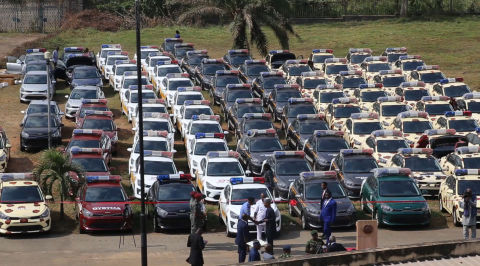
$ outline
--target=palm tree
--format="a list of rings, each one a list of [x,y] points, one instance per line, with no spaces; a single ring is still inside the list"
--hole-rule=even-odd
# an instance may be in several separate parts
[[[189,1],[182,1],[183,3],[188,2],[192,7],[179,16],[178,23],[183,24],[203,24],[206,22],[216,21],[222,23],[229,23],[229,29],[233,37],[233,48],[246,48],[250,50],[250,45],[255,45],[262,56],[268,55],[268,39],[262,27],[269,27],[274,33],[279,42],[282,49],[289,49],[289,34],[299,37],[288,18],[283,16],[281,12],[289,12],[292,10],[290,0],[191,0]]]
[[[43,152],[40,159],[40,164],[35,168],[34,173],[39,180],[43,191],[48,195],[53,195],[52,192],[53,186],[56,185],[59,187],[60,201],[60,219],[64,220],[64,209],[63,205],[64,199],[70,198],[70,190],[74,191],[74,195],[77,186],[73,183],[68,173],[73,172],[79,175],[83,174],[84,170],[82,166],[78,164],[70,162],[68,156],[59,151],[54,149],[50,149]]]

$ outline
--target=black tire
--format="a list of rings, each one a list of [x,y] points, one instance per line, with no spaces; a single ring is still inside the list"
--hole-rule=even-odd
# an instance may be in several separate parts
[[[280,198],[277,186],[274,186],[273,191],[273,195],[272,195],[274,199],[274,200],[278,198]]]
[[[21,145],[20,144],[20,149],[21,151],[25,151],[27,149]]]
[[[158,227],[156,219],[155,214],[153,214],[153,220],[152,218],[153,222],[153,231],[156,233],[160,233],[161,231],[162,230]]]
[[[218,211],[219,215],[218,216],[219,220],[219,224],[221,225],[224,224],[221,214],[220,205],[219,206]]]
[[[363,198],[361,194],[360,197],[360,205],[361,209],[364,213],[368,213],[368,208],[365,207],[365,203],[363,202]]]
[[[308,230],[310,229],[310,225],[309,227],[306,216],[303,212],[301,215],[301,217],[302,229],[304,230]]]
[[[446,211],[444,207],[443,208],[443,204],[442,199],[440,194],[438,195],[439,201],[439,211],[443,213],[447,212]]]
[[[227,218],[226,231],[226,235],[229,239],[230,238],[234,236],[229,230],[228,222],[229,223]]]
[[[453,219],[453,224],[455,227],[459,227],[461,226],[461,222],[458,222],[457,214],[456,213],[456,209],[454,209],[452,213]]]
[[[79,221],[79,229],[78,230],[79,234],[86,234],[86,230],[82,229],[82,223],[83,222]]]
[[[272,191],[271,191],[272,193],[275,188],[276,187],[273,180],[273,172],[269,169],[265,171],[263,175],[265,177],[266,181],[267,182],[269,183],[272,189]]]
[[[377,222],[378,228],[384,227],[383,226],[383,224],[379,221],[378,212],[377,210],[374,210],[372,214],[372,220],[376,220]]]

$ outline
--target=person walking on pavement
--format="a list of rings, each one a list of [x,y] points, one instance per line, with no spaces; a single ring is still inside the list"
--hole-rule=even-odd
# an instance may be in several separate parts
[[[256,221],[251,217],[251,206],[255,204],[255,198],[253,197],[249,197],[245,203],[242,206],[240,210],[240,218],[245,212],[248,216],[248,219],[254,222]]]
[[[317,230],[314,230],[310,233],[312,237],[306,244],[305,249],[306,254],[310,255],[311,254],[316,254],[321,253],[321,250],[324,245],[324,244],[323,240],[318,237],[318,233]]]
[[[203,254],[203,249],[204,249],[207,242],[203,240],[202,234],[203,232],[201,228],[198,228],[197,232],[191,234],[188,239],[187,246],[188,247],[190,247],[190,254],[186,261],[191,265],[194,266],[199,266],[204,265]]]
[[[57,66],[58,60],[58,56],[59,48],[57,45],[54,51],[53,50],[52,59],[53,63],[56,68]]]
[[[261,261],[261,258],[259,250],[260,250],[261,246],[258,240],[254,240],[253,244],[253,248],[250,249],[249,258],[248,262],[259,261]]]
[[[464,192],[463,197],[463,201],[460,201],[460,208],[463,208],[464,210],[462,221],[463,229],[463,233],[464,239],[469,239],[469,228],[471,231],[471,238],[476,238],[476,225],[477,207],[476,209],[477,204],[477,200],[476,195],[472,195],[472,190],[468,187]]]
[[[264,221],[266,214],[266,208],[264,204],[264,201],[266,197],[265,193],[261,193],[260,196],[260,200],[257,201],[255,205],[254,214],[254,220],[258,223],[256,224],[257,234],[257,239],[259,240],[263,240],[262,238],[262,234],[265,230],[266,225]]]
[[[271,199],[268,198],[264,200],[264,205],[266,209],[265,224],[266,222],[266,233],[267,243],[271,245],[272,247],[272,255],[273,253],[273,239],[276,233],[276,219],[275,212],[271,207]]]
[[[204,219],[202,228],[204,232],[205,230],[206,232],[207,224],[207,220],[208,216],[207,211],[205,204],[205,201],[206,195],[203,195],[202,193],[202,200],[200,201],[201,205],[202,211],[204,214]]]
[[[332,252],[347,251],[345,247],[342,244],[336,243],[336,237],[332,235],[329,239],[329,243],[327,247],[327,252]]]
[[[325,196],[326,192],[330,192],[330,190],[328,188],[328,184],[327,182],[323,182],[322,181],[321,186],[323,190],[320,204],[320,210],[324,209],[323,208],[324,202],[326,198]],[[321,236],[320,237],[320,238],[324,238],[325,236],[323,232]],[[320,223],[321,221],[322,223],[321,218],[318,218],[320,219]]]
[[[275,259],[275,257],[273,255],[273,245],[269,244],[268,243],[265,247],[265,252],[263,254],[263,260],[268,260]]]
[[[248,216],[245,212],[238,221],[237,228],[237,235],[235,240],[235,244],[238,246],[239,262],[240,263],[246,262],[245,261],[247,252],[249,252],[249,247],[247,243],[249,242],[248,218]]]
[[[197,192],[196,191],[192,191],[190,194],[191,198],[190,199],[189,205],[190,209],[190,213],[191,229],[191,233],[194,232],[194,228],[195,210],[195,194],[197,194]]]
[[[180,33],[177,29],[176,31],[175,38],[182,38],[180,37]]]
[[[197,231],[197,230],[203,226],[203,221],[204,223],[205,216],[202,210],[201,204],[202,194],[200,193],[196,193],[195,195],[195,199],[194,218],[194,224],[192,229],[192,233]]]
[[[337,204],[335,200],[333,199],[330,191],[328,191],[324,194],[326,198],[323,204],[323,208],[321,211],[320,215],[320,219],[324,222],[323,231],[324,236],[327,238],[327,243],[328,245],[329,238],[332,232],[331,231],[331,224],[335,221],[337,209]]]
[[[291,246],[289,245],[285,245],[283,248],[283,252],[284,252],[283,254],[279,256],[279,260],[280,259],[290,258],[291,256]]]

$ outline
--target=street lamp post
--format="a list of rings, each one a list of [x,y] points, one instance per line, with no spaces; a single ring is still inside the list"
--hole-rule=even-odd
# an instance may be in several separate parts
[[[52,82],[50,76],[50,59],[52,58],[52,54],[49,52],[45,52],[44,55],[45,60],[46,58],[46,62],[47,82],[47,100],[48,126],[48,147],[50,150],[52,146],[51,139],[51,117],[50,98],[50,89]]]

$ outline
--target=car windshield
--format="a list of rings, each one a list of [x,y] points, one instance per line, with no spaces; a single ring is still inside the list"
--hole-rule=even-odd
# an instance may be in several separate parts
[[[305,191],[305,196],[306,200],[322,200],[323,188],[321,187],[321,183],[315,183],[309,184],[307,183],[305,187],[306,193]],[[345,193],[338,182],[328,182],[328,189],[331,193],[333,199],[337,199],[344,198],[346,197]]]
[[[74,139],[70,141],[68,145],[67,150],[70,150],[71,147],[88,148],[101,148],[100,144],[101,146],[100,140],[86,140],[78,139]]]
[[[41,54],[32,55],[32,54],[26,56],[25,61],[24,63],[27,64],[29,62],[34,61],[45,60],[44,54],[43,53]]]
[[[434,83],[438,82],[443,79],[445,79],[445,77],[443,73],[441,72],[436,72],[432,73],[422,73],[420,77],[420,80],[426,83]]]
[[[189,56],[188,64],[191,66],[196,66],[200,65],[203,59],[210,59],[210,56],[206,55],[196,55],[192,56]]]
[[[121,52],[121,50],[119,49],[109,49],[105,50],[102,50],[101,54],[101,58],[106,58],[108,54],[108,52]]]
[[[409,110],[406,104],[399,104],[397,105],[387,105],[381,106],[382,114],[382,116],[388,117],[397,116],[399,113],[404,112]]]
[[[89,110],[102,111],[109,111],[108,107],[104,106],[106,107],[85,107],[81,108],[80,114],[80,118],[84,118],[85,116],[85,111]]]
[[[302,134],[306,134],[310,135],[313,134],[315,130],[329,130],[327,123],[324,121],[308,121],[307,119],[307,121],[300,123],[300,132],[298,132]]]
[[[315,88],[319,85],[327,85],[326,79],[305,79],[303,85],[304,89],[317,89]]]
[[[334,98],[338,98],[345,97],[345,95],[343,92],[339,91],[340,92],[322,92],[318,95],[320,95],[320,102],[323,103],[331,103]]]
[[[219,87],[225,87],[229,84],[242,84],[242,81],[236,76],[223,76],[223,75],[221,76],[216,78],[216,86]]]
[[[8,187],[3,187],[0,200],[1,203],[10,203],[14,204],[17,203],[40,202],[44,201],[42,195],[38,186],[10,186]]]
[[[93,187],[87,187],[85,194],[85,202],[124,202],[127,200],[124,192],[122,188],[120,187],[104,187],[97,186]]]
[[[71,162],[79,165],[83,167],[86,172],[108,172],[108,171],[107,167],[103,158],[73,158]]]
[[[203,114],[208,115],[214,115],[211,109],[212,108],[189,108],[185,110],[185,119],[191,119],[193,115],[199,115]]]
[[[175,50],[175,57],[179,58],[183,58],[186,54],[188,51],[192,51],[195,49],[192,47],[177,47]]]
[[[343,81],[343,88],[358,88],[361,84],[365,84],[367,83],[364,78],[360,78],[362,77],[358,78],[345,78]]]
[[[144,130],[165,131],[169,132],[171,132],[171,130],[167,121],[145,121],[143,122],[144,126]]]
[[[246,113],[265,113],[264,108],[260,105],[261,106],[255,105],[246,105],[248,106],[243,106],[238,108],[237,115],[237,117],[241,118]]]
[[[454,129],[458,132],[474,132],[476,127],[479,127],[478,123],[473,119],[468,119],[470,120],[452,120],[448,121],[449,127],[450,129]]]
[[[156,96],[154,92],[152,91],[148,91],[150,92],[142,92],[142,98],[143,100],[150,99],[156,99]],[[138,103],[138,93],[132,93],[130,103]]]
[[[422,66],[426,65],[423,63],[425,62],[419,61],[415,62],[404,62],[402,63],[403,67],[403,71],[412,71],[416,70],[418,66]]]
[[[298,66],[291,66],[288,68],[288,72],[290,76],[300,76],[302,72],[309,72],[313,70],[307,65],[300,65]]]
[[[155,49],[153,50],[147,50],[149,51],[142,50],[141,53],[141,59],[146,59],[150,53],[160,52],[158,51],[160,50]]]
[[[154,107],[146,107],[144,102],[143,111],[144,113],[149,112],[168,113],[167,112],[166,107],[162,106]]]
[[[369,134],[374,131],[383,129],[380,123],[381,122],[355,122],[353,128],[353,134]]]
[[[467,93],[469,93],[471,92],[470,88],[466,85],[457,85],[459,86],[454,86],[444,87],[444,92],[445,96],[452,97],[460,97]]]
[[[171,161],[153,161],[145,160],[144,163],[145,167],[144,171],[146,175],[157,175],[172,174],[176,174],[176,170],[173,162]]]
[[[307,104],[303,105],[303,104],[301,105],[291,105],[289,109],[289,112],[288,117],[291,118],[295,118],[300,114],[316,114],[317,112],[313,104]]]
[[[404,56],[408,54],[402,53],[390,53],[392,54],[388,54],[387,57],[388,62],[393,62],[398,61],[400,56]]]
[[[480,180],[458,180],[458,189],[457,193],[459,194],[463,194],[464,191],[468,188],[470,188],[472,191],[472,195],[480,195]]]
[[[370,173],[372,169],[377,168],[378,168],[378,166],[374,158],[372,157],[373,158],[355,159],[345,160],[344,163],[345,163],[344,170],[345,173]]]
[[[169,151],[168,141],[161,141],[145,140],[144,143],[144,150],[159,151]],[[140,153],[140,146],[137,142],[137,144],[135,147],[135,153]]]
[[[340,73],[340,71],[347,71],[349,70],[348,65],[344,64],[340,64],[342,65],[327,65],[326,70],[326,74],[329,75],[336,75]]]
[[[114,65],[115,63],[115,61],[120,60],[128,60],[130,59],[126,56],[122,57],[117,56],[111,57],[113,56],[110,56],[107,58],[106,65]]]
[[[173,66],[175,67],[162,67],[157,69],[157,77],[164,77],[168,74],[173,73],[182,73],[181,69],[177,66]]]
[[[210,151],[228,151],[228,147],[226,146],[224,142],[197,142],[195,146],[194,156],[195,155],[205,155]]]
[[[384,77],[383,80],[383,86],[386,87],[397,87],[401,85],[401,83],[406,82],[405,78],[403,77]]]
[[[228,90],[227,101],[230,102],[234,102],[239,98],[253,98],[252,92],[248,90],[230,90],[229,92]]]
[[[209,162],[208,164],[206,176],[239,176],[244,174],[243,170],[239,162]]]
[[[168,86],[168,90],[172,91],[176,91],[178,88],[179,87],[192,87],[193,85],[193,83],[188,79],[184,80],[170,80]]]
[[[266,188],[249,188],[247,189],[232,189],[231,202],[232,205],[240,205],[244,204],[249,197],[252,197],[258,199],[260,195],[260,194],[264,193],[263,194],[268,197],[270,195],[267,190]]]
[[[84,129],[98,129],[106,131],[113,131],[114,127],[114,123],[112,120],[100,119],[85,119],[82,127]]]
[[[474,113],[480,113],[480,102],[469,102],[468,105],[468,110]]]
[[[476,169],[480,163],[480,159],[479,157],[471,158],[464,158],[466,157],[462,158],[464,166],[462,167],[465,169]]]
[[[161,58],[154,58],[150,59],[149,67],[154,67],[156,66],[158,62],[171,61],[171,58],[169,57],[165,57]]]
[[[376,148],[377,146],[377,152],[397,152],[399,148],[409,148],[409,146],[406,142],[406,141],[402,139],[394,140],[378,140],[377,138]]]
[[[73,99],[98,99],[98,95],[96,90],[90,90],[74,89],[71,93],[70,97],[68,98]]]
[[[47,113],[48,111],[47,105],[41,104],[30,104],[27,111],[27,114],[38,113]],[[55,105],[51,105],[50,112],[55,114],[57,113],[57,109]]]
[[[387,95],[385,91],[363,91],[361,94],[362,102],[375,102],[380,97],[386,97]]]
[[[429,121],[406,121],[404,122],[403,123],[403,132],[406,133],[422,133],[426,130],[432,129],[432,127]]]
[[[280,77],[269,77],[264,79],[264,86],[263,84],[264,89],[274,89],[274,85],[281,84],[287,84],[286,80],[284,78]]]
[[[404,90],[404,97],[406,101],[419,101],[424,96],[429,96],[429,94],[427,90],[423,89],[419,90]]]
[[[93,79],[100,78],[100,76],[97,70],[95,69],[82,69],[76,68],[73,73],[74,79]]]
[[[450,104],[426,104],[425,107],[425,111],[430,115],[445,115],[443,114],[447,111],[453,111],[453,110]]]
[[[334,56],[332,55],[314,55],[312,59],[313,63],[325,63],[325,60],[329,58],[334,58]]]
[[[137,69],[137,67],[135,66],[117,66],[119,65],[116,66],[115,75],[122,76],[123,76],[124,72],[129,71],[136,71]]]
[[[48,127],[48,117],[46,116],[35,116],[33,117],[28,117],[25,122],[24,125],[25,128],[39,128]],[[50,121],[52,127],[57,127],[57,123],[55,118],[52,117],[51,116]]]
[[[417,186],[414,181],[406,180],[400,181],[380,181],[379,188],[379,195],[382,197],[411,197],[420,196],[420,192]]]
[[[413,156],[415,157],[404,158],[405,160],[405,167],[411,169],[412,172],[442,172],[442,170],[439,165],[437,161],[434,157],[421,158],[417,156]]]
[[[178,44],[183,42],[181,41],[169,41],[165,43],[165,50],[170,51],[172,51],[174,48],[175,44]]]
[[[135,78],[133,79],[126,79],[124,80],[124,84],[123,88],[126,89],[128,89],[130,85],[138,85],[137,79]],[[146,78],[142,77],[141,81],[142,85],[148,85],[148,82]]]
[[[270,152],[283,150],[283,147],[278,138],[263,138],[257,139],[253,138],[252,140],[251,138],[250,151],[253,152]]]
[[[337,118],[348,118],[350,117],[352,113],[361,113],[361,111],[359,107],[357,106],[347,106],[343,107],[335,107],[334,110],[334,117]]]
[[[24,79],[23,84],[47,84],[47,75],[26,75]]]
[[[47,71],[47,69],[46,64],[28,64],[26,67],[26,71],[24,72],[28,73],[30,71]]]
[[[277,161],[276,172],[277,175],[289,175],[289,176],[293,175],[297,175],[297,176],[302,172],[308,172],[312,171],[312,170],[309,164],[306,160],[279,160],[281,161]]]
[[[250,77],[256,77],[260,76],[260,72],[269,72],[270,70],[268,66],[266,65],[249,65],[247,69],[247,75]]]
[[[203,74],[206,75],[210,75],[212,76],[216,74],[216,71],[221,70],[225,70],[225,67],[223,63],[221,64],[204,64],[203,67]]]
[[[349,145],[344,138],[317,138],[317,152],[338,152],[342,149],[349,149]]]
[[[358,54],[356,55],[351,55],[350,62],[350,63],[354,64],[358,64],[362,63],[365,59],[366,58],[372,56],[369,54]]]
[[[261,130],[266,129],[274,128],[274,127],[271,121],[265,120],[256,120],[258,121],[252,120],[254,121],[249,120],[248,122],[245,122],[244,127],[243,133],[246,133],[248,130],[255,129]]]
[[[179,105],[183,105],[186,100],[203,100],[203,98],[201,94],[188,94],[186,95],[178,95],[176,104]]]
[[[247,60],[252,60],[251,56],[247,54],[238,54],[234,55],[230,55],[231,62],[230,63],[234,65],[238,65],[245,64],[243,63]]]
[[[164,184],[160,186],[158,186],[157,199],[159,201],[189,201],[191,197],[190,194],[193,191],[195,191],[194,187],[190,184],[189,184],[170,183],[172,184]]]
[[[220,125],[217,123],[210,123],[206,124],[202,123],[195,123],[193,124],[192,125],[189,134],[204,133],[222,133],[222,131]]]
[[[369,64],[367,68],[368,70],[366,71],[371,72],[378,72],[382,70],[390,70],[391,68],[389,64],[387,63],[372,63],[374,64]]]
[[[281,92],[277,92],[276,97],[276,102],[286,102],[291,98],[303,98],[303,97],[299,91],[279,91]]]

